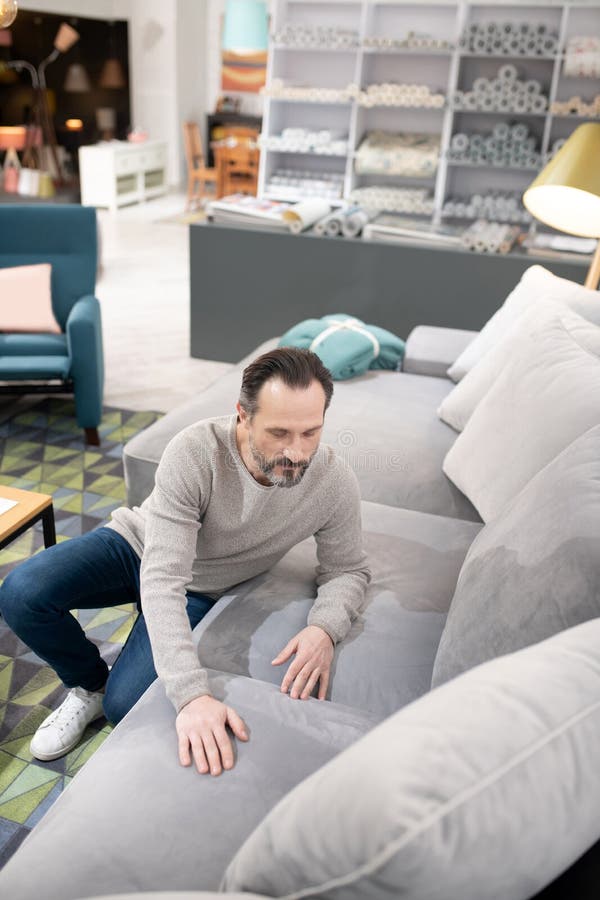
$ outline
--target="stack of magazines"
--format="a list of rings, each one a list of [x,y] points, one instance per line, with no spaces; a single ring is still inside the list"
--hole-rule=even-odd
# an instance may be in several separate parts
[[[283,213],[290,209],[293,204],[267,199],[260,199],[254,196],[238,193],[207,203],[207,217],[213,221],[219,223],[244,227],[258,227],[263,230],[288,231],[288,226],[283,217]]]
[[[293,203],[283,202],[240,194],[235,194],[210,202],[207,207],[207,215],[213,222],[245,227],[257,227],[262,230],[289,231],[294,234],[299,234],[330,213],[330,204],[322,198],[309,198]]]

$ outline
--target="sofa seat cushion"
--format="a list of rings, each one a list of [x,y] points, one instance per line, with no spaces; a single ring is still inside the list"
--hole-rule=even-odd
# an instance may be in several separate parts
[[[71,360],[68,356],[52,355],[29,356],[13,355],[1,357],[0,362],[0,380],[12,381],[27,380],[48,380],[55,379],[66,380],[69,376],[71,365]]]
[[[0,356],[68,356],[66,335],[62,334],[0,334]]]
[[[362,503],[364,543],[372,573],[366,605],[345,640],[337,646],[327,699],[368,711],[383,719],[429,689],[435,656],[462,563],[480,525],[369,503]],[[276,667],[270,663],[294,634],[306,626],[307,616],[315,596],[314,572],[316,563],[315,543],[312,538],[292,549],[271,571],[241,584],[222,598],[195,629],[194,636],[203,665],[280,684],[290,663]]]
[[[228,890],[246,890],[281,897],[325,900],[388,900],[392,898],[433,900],[526,900],[575,862],[600,836],[598,758],[600,751],[600,619],[595,619],[512,655],[495,659],[454,679],[394,715],[291,791],[257,828],[229,866],[223,886]],[[566,892],[561,897],[581,896]]]
[[[386,371],[371,371],[345,382],[336,382],[332,402],[326,416],[322,440],[333,447],[355,470],[364,500],[474,521],[480,521],[477,512],[467,499],[442,472],[442,462],[457,435],[437,417],[436,410],[453,385],[448,379],[418,376]],[[168,441],[179,431],[197,420],[232,412],[238,399],[244,360],[192,401],[177,408],[131,440],[123,450],[129,505],[139,505],[152,490],[157,464]],[[276,344],[273,340],[264,344],[248,357],[248,361]]]
[[[219,777],[199,774],[194,767],[182,767],[178,761],[174,711],[159,682],[155,682],[87,763],[0,873],[0,896],[16,900],[78,900],[98,895],[153,890],[215,890],[232,856],[267,812],[295,785],[370,730],[376,722],[372,717],[342,706],[313,700],[296,702],[267,683],[211,671],[213,694],[234,708],[245,719],[250,741],[236,745],[236,766]]]

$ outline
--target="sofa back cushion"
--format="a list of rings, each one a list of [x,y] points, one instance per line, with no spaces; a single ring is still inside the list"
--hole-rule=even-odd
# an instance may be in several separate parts
[[[500,515],[481,530],[471,546],[463,564],[435,661],[432,684],[437,686],[469,668],[496,656],[517,650],[583,621],[600,616],[600,426],[596,426],[574,442],[532,479],[506,507]]]
[[[514,289],[508,296],[503,304],[485,325],[477,336],[465,349],[448,370],[449,377],[459,382],[477,362],[509,332],[514,323],[532,304],[540,301],[547,302],[558,302],[570,308],[585,318],[600,325],[600,294],[567,279],[558,277],[540,265],[534,265],[527,269]]]
[[[60,333],[61,330],[53,314],[51,291],[51,266],[46,263],[42,264],[0,268],[0,332],[19,333]]]
[[[459,432],[463,430],[476,407],[498,378],[506,364],[518,353],[527,352],[527,341],[523,342],[522,337],[531,338],[531,333],[535,333],[540,323],[561,313],[565,308],[555,302],[539,301],[531,305],[510,327],[507,332],[465,375],[443,400],[438,408],[437,413],[441,420]]]
[[[96,276],[98,248],[95,209],[74,204],[7,204],[0,204],[0,268],[46,263],[52,266],[51,278],[53,310],[61,329],[65,330],[67,318],[75,302],[82,297],[94,293]]]
[[[223,886],[229,890],[252,890],[270,895],[351,900],[409,897],[413,900],[497,900],[526,900],[574,862],[600,837],[598,757],[600,750],[600,619],[596,619],[517,653],[491,661],[438,688],[385,721],[291,791],[264,819],[229,864]]]
[[[520,331],[513,355],[478,405],[444,459],[443,470],[452,481],[472,502],[485,522],[499,515],[506,503],[514,497],[531,478],[575,439],[600,422],[600,328],[569,310],[540,319],[536,327]]]

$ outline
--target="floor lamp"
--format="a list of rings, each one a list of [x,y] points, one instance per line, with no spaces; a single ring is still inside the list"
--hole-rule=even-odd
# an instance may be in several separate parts
[[[587,123],[579,126],[526,190],[523,196],[523,204],[533,216],[549,226],[569,234],[585,237],[600,238],[600,123]],[[600,243],[599,239],[584,286],[596,290],[600,281]]]
[[[43,136],[43,143],[49,147],[56,173],[58,184],[63,183],[57,153],[57,139],[47,100],[46,68],[62,54],[66,53],[79,39],[79,33],[67,23],[62,23],[55,37],[53,51],[36,68],[26,60],[13,60],[3,63],[4,67],[19,71],[26,70],[31,76],[34,99],[32,113],[33,135],[40,129]],[[28,165],[33,161],[34,146],[31,142],[26,148],[23,158],[23,164]],[[40,161],[38,157],[38,166]]]

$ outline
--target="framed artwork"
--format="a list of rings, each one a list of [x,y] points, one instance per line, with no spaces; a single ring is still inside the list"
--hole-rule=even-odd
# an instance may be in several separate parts
[[[221,90],[228,91],[258,93],[266,82],[268,35],[268,14],[265,0],[227,0],[222,32]]]

